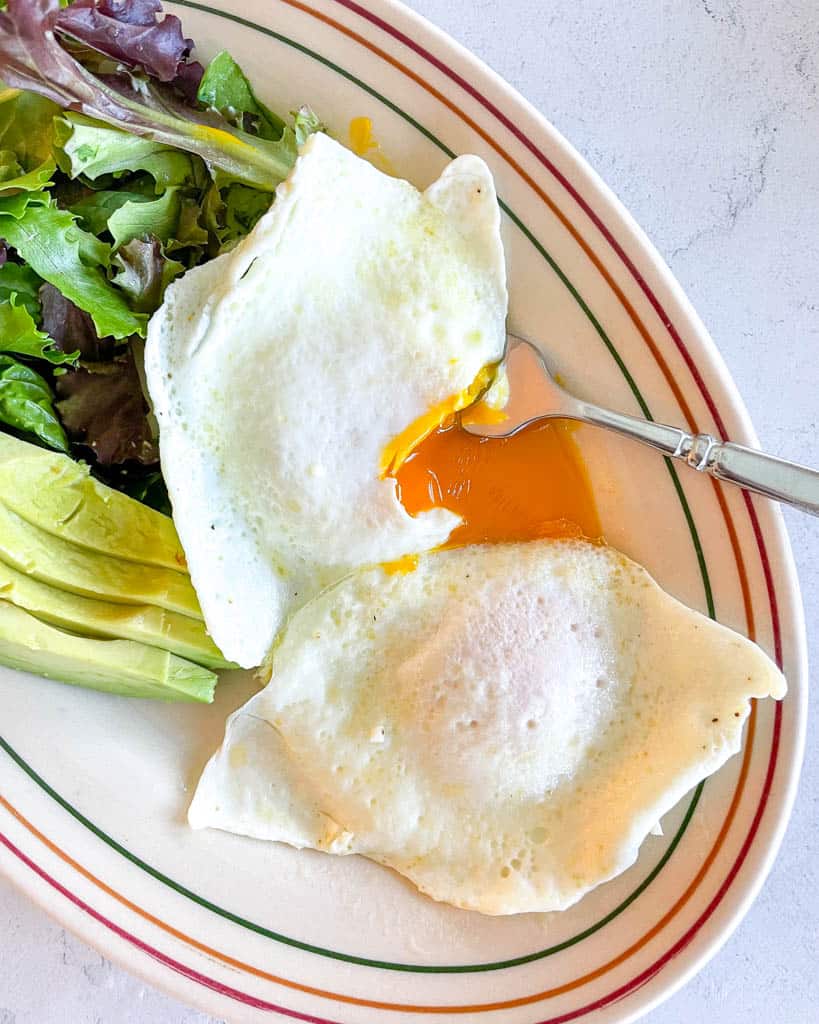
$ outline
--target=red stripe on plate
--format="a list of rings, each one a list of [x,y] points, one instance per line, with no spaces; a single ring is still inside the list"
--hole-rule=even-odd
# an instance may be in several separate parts
[[[67,889],[32,860],[9,840],[4,834],[0,832],[0,842],[17,858],[55,890],[90,917],[130,944],[177,973],[204,986],[220,995],[231,998],[253,1008],[280,1013],[311,1024],[342,1024],[339,1022],[304,1013],[271,1003],[235,989],[196,971],[141,940],[97,911],[79,897]]]
[[[776,759],[781,735],[782,705],[777,703],[772,742],[772,750],[761,799],[749,832],[735,861],[719,889],[703,913],[685,934],[661,957],[645,970],[622,986],[597,1000],[575,1010],[545,1019],[538,1024],[565,1024],[620,1000],[650,982],[667,964],[686,948],[716,909],[744,863],[760,824],[774,779]],[[259,998],[226,985],[185,965],[138,938],[104,916],[66,888],[20,850],[1,832],[0,841],[16,857],[54,889],[89,916],[121,938],[175,972],[219,994],[256,1009],[279,1013],[312,1024],[343,1024],[341,1022],[290,1009]],[[433,1008],[436,1013],[445,1012],[444,1008]]]
[[[722,440],[727,437],[724,421],[717,405],[688,348],[662,304],[615,236],[590,204],[554,164],[518,126],[470,83],[424,47],[383,19],[352,0],[333,0],[337,3],[355,13],[402,43],[457,84],[488,111],[524,145],[562,186],[595,225],[625,266],[655,311],[674,342],[691,374],[709,410]],[[782,669],[781,630],[776,593],[766,546],[755,509],[747,492],[743,492],[761,559],[771,611],[777,665]]]

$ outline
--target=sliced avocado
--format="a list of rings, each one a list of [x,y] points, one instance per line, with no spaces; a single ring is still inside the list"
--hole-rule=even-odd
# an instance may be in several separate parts
[[[161,650],[128,640],[101,640],[74,636],[48,625],[14,605],[0,600],[0,663],[12,668],[35,673],[71,684],[127,696],[154,698],[169,701],[187,701],[212,702],[217,677],[213,672]]]
[[[189,577],[173,570],[129,562],[76,546],[25,521],[0,502],[0,560],[26,574],[60,589],[88,597],[104,599],[118,603],[154,605],[201,620],[202,614]]]
[[[82,547],[129,561],[168,568],[182,572],[186,571],[185,556],[171,519],[131,498],[94,480],[87,467],[73,461],[67,456],[43,449],[0,432],[0,501],[23,519],[45,531]]]
[[[0,561],[0,598],[29,612],[41,620],[81,635],[131,640],[160,648],[215,670],[236,667],[225,660],[206,632],[204,624],[198,620],[153,606],[119,604],[85,597],[52,587],[35,579]]]

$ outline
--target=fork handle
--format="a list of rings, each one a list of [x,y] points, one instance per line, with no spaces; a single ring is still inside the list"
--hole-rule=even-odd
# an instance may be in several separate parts
[[[673,458],[681,459],[696,470],[781,502],[786,503],[811,514],[819,516],[819,471],[730,442],[722,442],[707,434],[691,434],[678,428],[641,419],[604,409],[579,400],[572,417],[613,430],[622,435],[647,444]]]

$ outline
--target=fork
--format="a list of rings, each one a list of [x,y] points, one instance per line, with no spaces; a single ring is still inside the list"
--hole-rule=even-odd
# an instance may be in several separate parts
[[[679,428],[612,411],[576,397],[563,388],[551,373],[540,351],[525,339],[509,334],[503,363],[509,382],[509,396],[499,421],[497,411],[486,417],[486,394],[461,413],[461,424],[468,432],[481,436],[509,436],[531,423],[551,418],[569,419],[601,427],[648,445],[669,457],[682,460],[695,470],[819,516],[819,471],[728,441],[721,441],[708,434],[692,434]]]

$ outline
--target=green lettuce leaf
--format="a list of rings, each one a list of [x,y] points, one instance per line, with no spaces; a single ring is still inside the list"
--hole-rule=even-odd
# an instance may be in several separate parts
[[[285,132],[286,123],[258,100],[249,82],[239,66],[227,51],[222,51],[213,58],[206,68],[197,93],[197,98],[206,106],[214,110],[236,127],[249,131],[264,139],[278,141]]]
[[[112,238],[115,250],[133,239],[152,235],[166,243],[176,232],[179,224],[181,207],[181,198],[178,187],[168,187],[162,196],[151,201],[129,199],[116,210],[109,218],[107,226]]]
[[[133,239],[114,254],[112,263],[118,269],[112,282],[128,296],[132,308],[141,313],[152,313],[160,306],[167,284],[186,269],[182,263],[165,256],[157,239]]]
[[[200,205],[193,197],[183,196],[179,188],[172,186],[157,198],[126,190],[102,190],[94,193],[73,206],[70,211],[78,217],[83,227],[96,235],[108,231],[113,238],[113,247],[116,251],[134,239],[158,238],[167,252],[196,247],[195,262],[201,257],[202,249],[208,242],[208,234],[198,223]]]
[[[145,202],[149,200],[144,194],[130,191],[126,187],[121,190],[102,190],[94,192],[70,207],[71,213],[75,215],[84,230],[98,236],[108,229],[109,218],[128,202]]]
[[[36,371],[7,355],[0,354],[0,423],[25,434],[32,434],[46,445],[60,451],[67,452],[69,447],[66,435],[54,410],[52,393],[47,382]]]
[[[52,155],[53,119],[59,108],[48,99],[33,93],[0,87],[0,191],[5,192],[12,189],[36,191],[51,183],[56,166]]]
[[[0,301],[8,301],[12,295],[16,296],[17,305],[23,305],[35,320],[39,320],[40,314],[40,303],[38,295],[39,289],[43,282],[41,278],[28,266],[8,261],[0,267]]]
[[[201,161],[167,145],[120,130],[72,111],[67,111],[55,119],[54,146],[59,168],[72,179],[81,176],[95,182],[106,174],[118,178],[127,174],[140,171],[151,175],[156,184],[156,192],[161,192],[171,186],[203,186],[207,176]]]
[[[201,207],[203,221],[212,239],[210,253],[215,254],[228,251],[239,241],[249,233],[261,217],[269,208],[274,197],[269,194],[238,184],[234,184],[220,190],[215,183],[206,191]]]
[[[71,239],[76,238],[78,255],[84,265],[91,268],[100,267],[106,268],[110,265],[111,246],[107,243],[93,234],[84,230],[77,225],[73,216],[69,214],[74,225],[67,228]],[[69,212],[60,210],[55,204],[49,204],[48,208],[60,214]],[[58,218],[55,217],[52,222],[56,224]]]
[[[17,154],[12,150],[0,149],[0,188],[3,182],[14,179],[19,177],[25,173],[17,159]]]
[[[299,147],[306,141],[309,136],[319,131],[326,131],[326,127],[309,106],[304,105],[292,113],[294,120],[294,131],[297,143]]]
[[[20,196],[0,198],[0,234],[44,281],[48,281],[77,306],[90,314],[99,337],[110,335],[118,339],[145,332],[146,318],[131,311],[122,295],[109,282],[99,266],[109,263],[110,248],[78,226],[71,212],[26,195],[27,202],[20,206]]]
[[[69,353],[63,352],[46,332],[38,330],[32,317],[24,305],[15,305],[13,301],[0,302],[0,352],[31,358],[42,359],[55,365],[66,364],[76,364],[80,351]]]
[[[164,250],[167,255],[173,253],[189,267],[198,264],[209,241],[208,232],[201,222],[201,206],[199,201],[191,197],[182,197],[179,218],[172,237],[164,240]],[[272,196],[266,194],[272,201]]]
[[[0,193],[16,189],[27,191],[37,191],[53,184],[53,176],[55,169],[55,164],[53,160],[49,160],[29,172],[25,172],[17,159],[17,155],[12,150],[0,150]]]
[[[236,242],[250,232],[263,214],[269,209],[272,199],[271,195],[235,183],[223,191],[224,213],[224,227],[222,233],[222,242]]]

